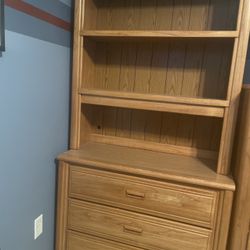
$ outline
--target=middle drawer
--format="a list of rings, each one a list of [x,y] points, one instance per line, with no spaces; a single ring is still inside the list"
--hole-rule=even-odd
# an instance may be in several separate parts
[[[213,231],[181,223],[140,214],[120,209],[78,200],[70,199],[68,205],[68,229],[107,239],[108,240],[119,242],[141,248],[151,250],[179,250],[183,249],[188,250],[211,250],[213,243]]]
[[[157,181],[140,178],[119,174],[103,171],[95,170],[83,167],[70,166],[69,197],[90,201],[122,208],[151,215],[175,220],[209,228],[213,227],[217,202],[218,192],[216,191],[203,189]]]

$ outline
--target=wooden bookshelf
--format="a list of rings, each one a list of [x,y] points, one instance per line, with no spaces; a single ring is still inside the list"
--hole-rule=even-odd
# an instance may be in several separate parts
[[[237,112],[230,104],[239,93],[239,89],[235,79],[243,75],[242,56],[246,54],[245,18],[246,12],[243,0],[230,2],[223,0],[221,2],[201,0],[201,2],[195,1],[189,4],[174,0],[168,3],[163,1],[158,2],[145,0],[132,2],[124,0],[114,2],[97,0],[86,0],[82,12],[82,17],[78,21],[76,59],[78,70],[74,75],[77,83],[75,90],[77,105],[74,110],[81,111],[82,119],[73,114],[73,131],[72,148],[79,148],[84,137],[89,138],[85,132],[81,135],[82,127],[91,127],[83,116],[87,115],[83,109],[84,105],[91,105],[108,107],[109,133],[105,136],[112,136],[116,133],[119,116],[119,109],[128,111],[134,109],[138,110],[141,117],[135,118],[125,115],[126,119],[132,123],[139,124],[143,127],[148,126],[142,111],[163,112],[177,115],[179,120],[177,124],[182,120],[179,115],[183,115],[184,120],[188,119],[186,132],[178,138],[174,136],[176,143],[183,140],[183,146],[193,148],[194,144],[192,135],[196,129],[196,119],[205,120],[202,126],[221,127],[216,136],[220,139],[219,145],[211,146],[218,154],[216,173],[221,174],[229,174],[232,133],[228,134],[233,127],[232,117]],[[169,123],[176,124],[175,117],[170,119]],[[164,122],[162,117],[159,126],[163,126]],[[153,118],[155,114],[146,112]],[[129,41],[125,38],[136,38]],[[141,138],[142,142],[147,143],[145,139]],[[158,38],[172,38],[162,40]],[[208,123],[207,118],[212,118]],[[131,128],[130,133],[135,133]]]
[[[86,240],[85,234],[105,239],[104,250],[116,242],[140,249],[164,249],[166,245],[172,249],[226,250],[232,203],[235,185],[230,175],[230,163],[239,98],[242,82],[250,28],[250,1],[246,0],[119,0],[75,0],[75,21],[70,150],[59,156],[60,166],[60,177],[58,197],[59,202],[57,250],[66,249],[68,239],[67,230],[78,231],[80,241],[73,239],[70,246],[82,247],[79,242]],[[105,210],[105,217],[99,217],[97,211]],[[130,220],[132,215],[138,220]]]

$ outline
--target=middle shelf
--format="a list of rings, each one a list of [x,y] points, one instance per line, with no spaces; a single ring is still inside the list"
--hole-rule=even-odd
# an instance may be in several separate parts
[[[82,95],[81,100],[82,104],[87,104],[107,106],[113,107],[130,108],[145,110],[159,111],[177,113],[186,114],[207,116],[216,117],[224,117],[225,107],[229,106],[229,102],[225,100],[194,98],[177,97],[156,95],[142,94],[127,92],[112,91],[108,91],[89,89],[80,89],[79,93]]]

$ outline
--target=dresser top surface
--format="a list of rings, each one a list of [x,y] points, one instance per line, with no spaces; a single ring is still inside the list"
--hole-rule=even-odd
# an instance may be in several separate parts
[[[80,150],[71,150],[62,154],[57,158],[60,160],[75,164],[93,167],[97,168],[145,177],[171,181],[219,189],[233,190],[235,189],[235,185],[233,181],[230,177],[216,174],[215,170],[215,161],[210,160],[178,155],[156,152],[145,150],[107,144],[89,142],[89,143],[84,144]]]

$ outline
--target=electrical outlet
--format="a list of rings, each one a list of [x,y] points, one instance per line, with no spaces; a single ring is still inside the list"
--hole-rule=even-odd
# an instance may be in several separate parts
[[[34,239],[36,240],[43,232],[43,216],[42,214],[34,220]]]

